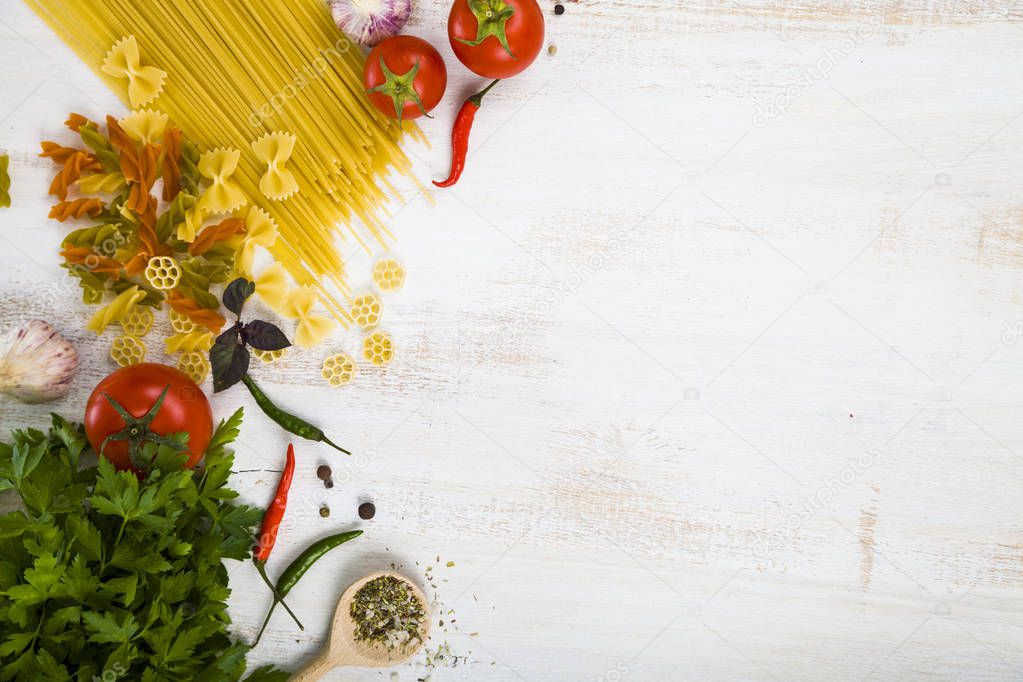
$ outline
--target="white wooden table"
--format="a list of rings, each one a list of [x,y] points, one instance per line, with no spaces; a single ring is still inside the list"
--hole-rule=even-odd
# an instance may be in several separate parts
[[[386,300],[385,326],[397,339],[399,358],[387,371],[364,371],[354,386],[335,392],[317,377],[322,356],[357,344],[354,330],[260,375],[276,397],[322,423],[360,455],[347,464],[322,447],[300,446],[302,465],[272,574],[317,536],[356,524],[357,502],[372,498],[379,512],[361,539],[318,566],[289,600],[310,627],[302,635],[282,613],[251,660],[296,668],[320,647],[336,596],[356,577],[394,562],[420,581],[431,570],[445,617],[431,648],[448,641],[459,666],[434,670],[433,680],[625,680],[1020,679],[1023,675],[1023,342],[1023,79],[1023,11],[997,2],[709,0],[583,0],[556,18],[545,0],[554,54],[493,92],[480,115],[467,177],[433,204],[411,192],[390,223],[410,277],[405,291]],[[14,207],[0,213],[0,320],[5,328],[38,316],[69,332],[86,357],[78,388],[54,409],[78,418],[89,388],[108,371],[107,344],[81,330],[89,313],[56,263],[62,226],[46,219],[50,164],[34,157],[39,140],[57,136],[66,113],[120,111],[117,101],[20,2],[4,0],[0,28],[0,145],[13,153]],[[454,59],[443,35],[447,2],[423,0],[409,29],[439,46],[453,74],[449,97],[425,128],[436,146],[411,148],[423,180],[447,172],[450,123],[459,102],[479,84]],[[267,503],[287,441],[237,389],[213,400],[219,417],[243,403],[248,410],[234,483],[251,504]],[[234,565],[232,611],[239,637],[252,637],[270,600],[250,565]],[[44,425],[47,410],[3,403],[2,426]],[[312,471],[320,461],[333,463],[339,486],[326,492]],[[402,681],[426,676],[422,657],[396,671]],[[338,672],[331,679],[390,679],[387,672]],[[354,257],[353,281],[366,286],[369,258]],[[316,511],[325,500],[334,513],[324,521]]]

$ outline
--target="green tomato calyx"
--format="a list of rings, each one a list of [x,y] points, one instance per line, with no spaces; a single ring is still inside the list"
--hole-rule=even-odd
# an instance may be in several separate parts
[[[419,61],[405,74],[396,74],[389,69],[381,55],[380,60],[380,66],[385,78],[384,83],[368,90],[367,93],[378,93],[391,98],[399,125],[402,123],[404,107],[410,102],[414,103],[425,117],[431,117],[425,109],[421,99],[414,86],[420,66]]]
[[[458,41],[470,46],[478,46],[490,36],[496,37],[502,46],[512,58],[516,58],[510,47],[506,33],[507,22],[515,13],[515,9],[507,4],[504,0],[467,0],[470,10],[477,20],[478,26],[476,40],[468,40],[456,37]]]

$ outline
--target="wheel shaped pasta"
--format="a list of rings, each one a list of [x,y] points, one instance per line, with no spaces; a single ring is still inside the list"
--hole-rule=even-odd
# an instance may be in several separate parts
[[[391,362],[393,358],[393,342],[389,336],[381,332],[377,332],[364,339],[363,346],[363,356],[374,365],[379,366],[383,366]]]
[[[202,384],[209,375],[211,370],[211,365],[205,353],[199,352],[189,352],[184,354],[178,359],[177,368],[188,376],[197,384]]]
[[[128,98],[133,109],[146,105],[162,92],[167,75],[164,71],[153,66],[142,66],[137,39],[131,35],[123,38],[113,45],[106,55],[101,68],[103,72],[116,78],[128,78]]]
[[[352,358],[344,353],[339,353],[326,358],[323,363],[321,373],[322,377],[333,387],[338,387],[346,385],[350,383],[354,380],[357,370],[356,364]]]
[[[212,182],[200,200],[199,205],[205,214],[231,213],[248,203],[246,194],[232,178],[240,162],[240,152],[236,149],[218,148],[203,154],[200,158],[198,166],[201,174]]]
[[[166,256],[158,256],[150,259],[145,270],[145,277],[151,286],[160,291],[168,291],[173,289],[181,282],[182,271],[177,262],[172,257]]]
[[[266,198],[275,201],[283,201],[299,191],[299,186],[294,174],[285,166],[293,152],[297,139],[292,133],[274,132],[263,136],[252,143],[252,148],[258,161],[266,164],[267,168],[259,183],[260,190]]]
[[[373,277],[374,281],[379,288],[384,291],[396,291],[403,287],[406,277],[406,272],[404,266],[396,260],[392,259],[387,259],[376,262],[373,271]]]
[[[196,331],[197,325],[185,314],[173,309],[168,311],[168,316],[172,329],[179,334],[186,334]]]
[[[110,355],[112,359],[118,366],[123,367],[142,363],[145,359],[146,351],[145,343],[132,336],[120,336],[113,341],[111,346]]]
[[[119,322],[125,335],[140,339],[147,335],[153,326],[154,320],[154,315],[151,308],[142,306],[137,306]]]
[[[354,299],[352,308],[350,313],[353,320],[363,329],[371,329],[379,325],[380,320],[382,313],[382,307],[380,301],[376,295],[372,294],[368,294],[359,296]]]
[[[252,353],[264,364],[272,364],[279,361],[285,357],[287,353],[287,348],[272,351],[268,351],[259,349],[252,349]]]

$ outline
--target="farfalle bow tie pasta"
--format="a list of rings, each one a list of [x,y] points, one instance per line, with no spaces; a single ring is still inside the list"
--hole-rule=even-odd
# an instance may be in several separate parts
[[[116,78],[128,78],[128,99],[133,109],[146,105],[162,92],[167,75],[165,71],[152,66],[142,66],[138,44],[134,36],[127,36],[118,41],[106,55],[101,68],[103,72]]]
[[[247,202],[246,193],[231,179],[238,166],[240,158],[240,150],[220,148],[204,153],[200,158],[198,166],[201,174],[212,182],[200,199],[200,206],[203,212],[210,214],[230,213],[244,206]]]
[[[252,275],[253,262],[257,247],[268,249],[274,246],[278,237],[278,228],[270,215],[260,208],[256,207],[251,207],[246,218],[246,233],[244,239],[235,259],[235,269],[237,273],[247,276]]]
[[[285,298],[281,312],[286,316],[299,321],[295,333],[295,344],[302,348],[310,348],[319,344],[338,324],[332,319],[312,314],[312,310],[317,301],[317,293],[310,286],[302,286],[289,293]]]
[[[297,139],[293,134],[280,132],[265,135],[252,143],[252,148],[258,161],[266,164],[267,168],[260,181],[260,191],[269,199],[275,201],[283,201],[299,191],[299,186],[294,174],[285,166],[293,152]]]

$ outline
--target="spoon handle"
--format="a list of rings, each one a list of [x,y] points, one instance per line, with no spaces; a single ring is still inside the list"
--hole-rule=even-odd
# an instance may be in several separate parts
[[[337,667],[337,663],[328,646],[303,668],[290,678],[290,682],[315,682],[328,672]]]

